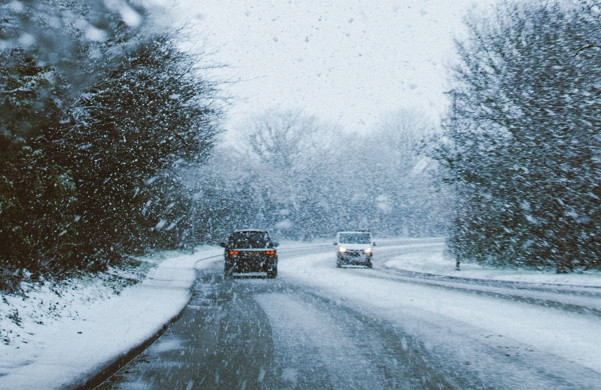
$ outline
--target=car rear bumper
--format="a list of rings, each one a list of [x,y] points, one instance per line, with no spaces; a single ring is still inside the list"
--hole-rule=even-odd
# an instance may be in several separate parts
[[[226,257],[225,262],[225,268],[234,273],[259,272],[272,272],[277,266],[277,258],[262,256],[238,256],[234,258],[230,257]]]

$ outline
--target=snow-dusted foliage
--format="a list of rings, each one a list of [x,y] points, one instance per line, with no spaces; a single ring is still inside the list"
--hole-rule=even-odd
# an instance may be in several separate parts
[[[215,87],[203,79],[200,59],[178,48],[176,34],[170,35],[150,27],[146,10],[127,1],[98,2],[53,0],[11,1],[0,6],[0,202],[0,281],[18,280],[26,269],[33,272],[62,271],[75,268],[102,268],[111,260],[118,261],[124,253],[140,252],[150,247],[171,247],[181,244],[189,229],[190,193],[182,190],[177,171],[181,166],[203,162],[212,148],[220,112],[215,106]],[[14,283],[0,283],[0,288],[10,289]]]
[[[182,165],[202,162],[210,152],[217,129],[214,123],[218,113],[206,100],[213,95],[213,87],[199,78],[192,58],[178,50],[171,36],[162,35],[143,40],[131,50],[127,50],[118,65],[107,73],[107,77],[87,90],[71,109],[71,121],[61,127],[60,136],[67,146],[63,150],[67,164],[73,173],[80,194],[81,226],[93,236],[102,232],[103,249],[118,248],[118,253],[124,249],[130,252],[163,245],[165,241],[173,244],[188,225],[188,202],[179,182],[173,178]],[[93,248],[92,255],[100,248]]]
[[[576,268],[601,266],[601,189],[598,182],[601,172],[601,120],[601,39],[599,2],[582,0],[569,5],[547,2],[518,2],[497,7],[491,19],[467,19],[468,37],[457,45],[460,60],[452,72],[454,87],[450,92],[452,105],[437,152],[437,158],[447,169],[447,179],[455,186],[457,198],[456,218],[450,244],[457,258],[502,265],[553,267],[560,273]]]

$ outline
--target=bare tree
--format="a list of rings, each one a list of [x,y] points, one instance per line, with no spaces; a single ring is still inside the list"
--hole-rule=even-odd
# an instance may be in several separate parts
[[[441,204],[445,201],[434,189],[433,180],[428,172],[434,164],[432,160],[421,153],[420,146],[423,139],[434,132],[436,128],[435,122],[422,112],[410,109],[401,109],[384,117],[372,131],[364,134],[350,134],[349,142],[352,146],[346,157],[339,163],[339,167],[353,167],[345,177],[347,191],[354,194],[350,201],[369,222],[370,228],[378,230],[380,234],[397,235],[443,234],[444,215]]]

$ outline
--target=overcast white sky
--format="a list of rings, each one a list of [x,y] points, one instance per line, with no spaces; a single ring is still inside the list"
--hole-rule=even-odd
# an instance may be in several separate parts
[[[453,38],[462,27],[461,20],[469,8],[493,0],[343,0],[295,0],[181,0],[173,10],[181,20],[190,19],[198,30],[192,35],[208,44],[209,49],[217,51],[213,59],[229,66],[220,76],[236,81],[226,89],[234,98],[227,126],[234,126],[249,116],[273,107],[298,108],[352,131],[369,129],[384,115],[400,108],[415,107],[436,116],[444,110],[445,66],[453,54]]]

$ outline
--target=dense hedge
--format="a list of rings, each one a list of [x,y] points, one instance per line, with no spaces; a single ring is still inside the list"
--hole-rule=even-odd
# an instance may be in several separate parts
[[[48,0],[31,2],[26,9],[6,8],[8,16],[0,24],[4,48],[0,55],[0,289],[14,289],[17,282],[25,275],[35,278],[50,274],[60,275],[76,270],[100,270],[111,264],[117,264],[128,254],[142,253],[150,248],[171,248],[184,246],[190,230],[189,212],[192,194],[183,188],[177,174],[182,166],[202,163],[211,152],[218,129],[220,111],[215,105],[215,86],[203,79],[198,57],[178,48],[175,35],[145,30],[143,26],[129,26],[119,21],[117,12],[79,2],[64,3]],[[45,20],[40,14],[48,11],[54,3],[63,6],[54,10],[65,20],[76,12],[99,24],[94,12],[101,12],[116,23],[107,24],[105,39],[99,42],[92,41],[71,26],[40,26],[44,31],[32,29],[32,21]],[[23,44],[19,33],[25,33],[37,40]],[[48,40],[61,41],[61,45],[49,45]]]
[[[475,260],[488,264],[553,268],[562,273],[580,268],[601,267],[601,133],[601,31],[598,25],[598,2],[583,0],[574,5],[530,2],[498,6],[493,18],[471,20],[468,24],[468,37],[458,45],[459,62],[453,72],[454,87],[449,93],[453,103],[435,156],[446,168],[446,179],[454,186],[457,195],[456,216],[450,239],[451,249],[460,260]]]

